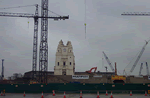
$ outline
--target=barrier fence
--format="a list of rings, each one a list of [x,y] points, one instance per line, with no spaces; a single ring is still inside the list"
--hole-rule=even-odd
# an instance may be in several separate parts
[[[0,89],[1,91],[5,89],[5,92],[8,93],[23,93],[25,91],[27,93],[41,93],[43,91],[45,93],[52,93],[52,90],[55,90],[56,93],[64,93],[62,92],[66,91],[66,93],[79,93],[80,90],[84,91],[82,92],[85,93],[96,93],[98,91],[101,93],[106,93],[106,89],[107,90],[109,94],[112,90],[114,94],[115,93],[129,93],[131,89],[133,93],[146,93],[144,92],[150,90],[150,83],[148,84],[110,84],[106,83],[92,84],[84,83],[86,84],[82,83],[78,84],[72,83],[52,83],[48,84],[0,84]]]

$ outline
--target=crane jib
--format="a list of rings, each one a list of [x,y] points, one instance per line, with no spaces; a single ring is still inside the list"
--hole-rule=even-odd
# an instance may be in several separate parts
[[[149,41],[146,41],[146,43],[143,47],[138,56],[132,67],[130,71],[130,73],[133,71],[137,64],[143,53],[145,49],[145,48]]]

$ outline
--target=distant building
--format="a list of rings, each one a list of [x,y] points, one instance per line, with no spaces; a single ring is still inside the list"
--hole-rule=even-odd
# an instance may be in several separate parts
[[[32,78],[33,71],[28,71],[30,72],[25,72],[24,75],[24,77],[28,77]],[[49,74],[47,75],[54,75],[54,73],[55,72],[51,71],[46,72]],[[36,75],[38,76],[39,72],[40,71],[36,71]]]
[[[115,75],[115,72],[96,72],[95,74],[100,75],[104,75],[102,76],[106,75],[110,75],[108,76]],[[28,71],[30,72],[26,72],[24,75],[24,77],[28,77],[32,78],[32,75],[33,71]],[[75,72],[74,76],[75,75],[91,75],[85,72]],[[47,72],[49,77],[49,75],[54,75],[54,71],[49,71]],[[40,71],[36,71],[37,76],[39,72]]]
[[[73,49],[72,45],[70,41],[68,41],[66,47],[63,43],[62,40],[61,40],[58,45],[56,53],[56,57],[54,69],[54,75],[74,75],[75,73],[75,57],[73,53]]]
[[[75,57],[73,52],[73,48],[71,43],[72,42],[68,41],[66,46],[64,45],[62,40],[61,40],[58,45],[56,52],[56,57],[55,62],[54,71],[55,72],[51,71],[46,72],[48,73],[48,76],[53,75],[91,75],[85,72],[75,72]],[[106,75],[108,76],[115,75],[115,72],[99,72],[99,71],[93,74],[101,75],[105,76]],[[26,72],[24,75],[24,77],[30,77],[31,79],[33,71],[28,71],[30,72]],[[39,72],[40,71],[36,71],[36,76],[38,76]]]

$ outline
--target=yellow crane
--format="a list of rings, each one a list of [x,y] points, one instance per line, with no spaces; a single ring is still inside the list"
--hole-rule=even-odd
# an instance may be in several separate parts
[[[117,75],[117,70],[116,61],[115,64],[115,75],[112,75],[111,78],[113,80],[126,80],[126,76],[122,75]]]

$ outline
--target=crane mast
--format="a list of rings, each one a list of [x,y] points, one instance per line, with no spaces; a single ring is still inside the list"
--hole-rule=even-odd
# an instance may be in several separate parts
[[[141,71],[143,68],[143,63],[141,63],[140,71],[139,72],[139,76],[141,76]]]
[[[104,52],[103,50],[103,52],[104,56],[107,62],[111,68],[111,69],[114,73],[114,69],[110,61]]]
[[[34,29],[33,46],[33,52],[32,69],[33,73],[32,76],[33,80],[35,75],[36,75],[37,63],[37,53],[38,37],[38,18],[41,18],[41,39],[40,43],[39,60],[39,81],[40,83],[43,82],[47,83],[47,78],[48,62],[48,19],[61,20],[61,19],[66,20],[64,19],[69,19],[69,15],[67,16],[60,16],[60,15],[57,17],[51,16],[53,17],[48,16],[48,0],[41,0],[42,9],[41,12],[41,16],[38,15],[38,5],[36,5],[36,7],[35,16],[34,14],[22,13],[14,13],[4,12],[0,12],[0,16],[13,17],[19,17],[30,18],[34,18]]]
[[[40,84],[42,82],[47,83],[47,77],[48,63],[48,19],[46,18],[42,18],[41,21],[41,39],[40,44],[39,59],[39,80]],[[41,9],[41,16],[46,17],[48,17],[48,0],[42,0],[41,3],[42,8]],[[41,78],[44,77],[44,79]]]
[[[34,80],[36,75],[37,65],[37,53],[38,39],[38,5],[36,5],[36,8],[34,20],[34,30],[33,43],[33,52],[32,65],[32,73],[33,71],[32,76],[32,80]]]
[[[141,71],[143,68],[143,63],[141,63],[140,72],[139,70],[139,75],[143,75],[141,73]],[[149,77],[149,70],[147,62],[144,63],[146,63],[147,74]]]
[[[147,74],[149,77],[150,73],[149,75],[149,70],[147,62],[146,63]]]

